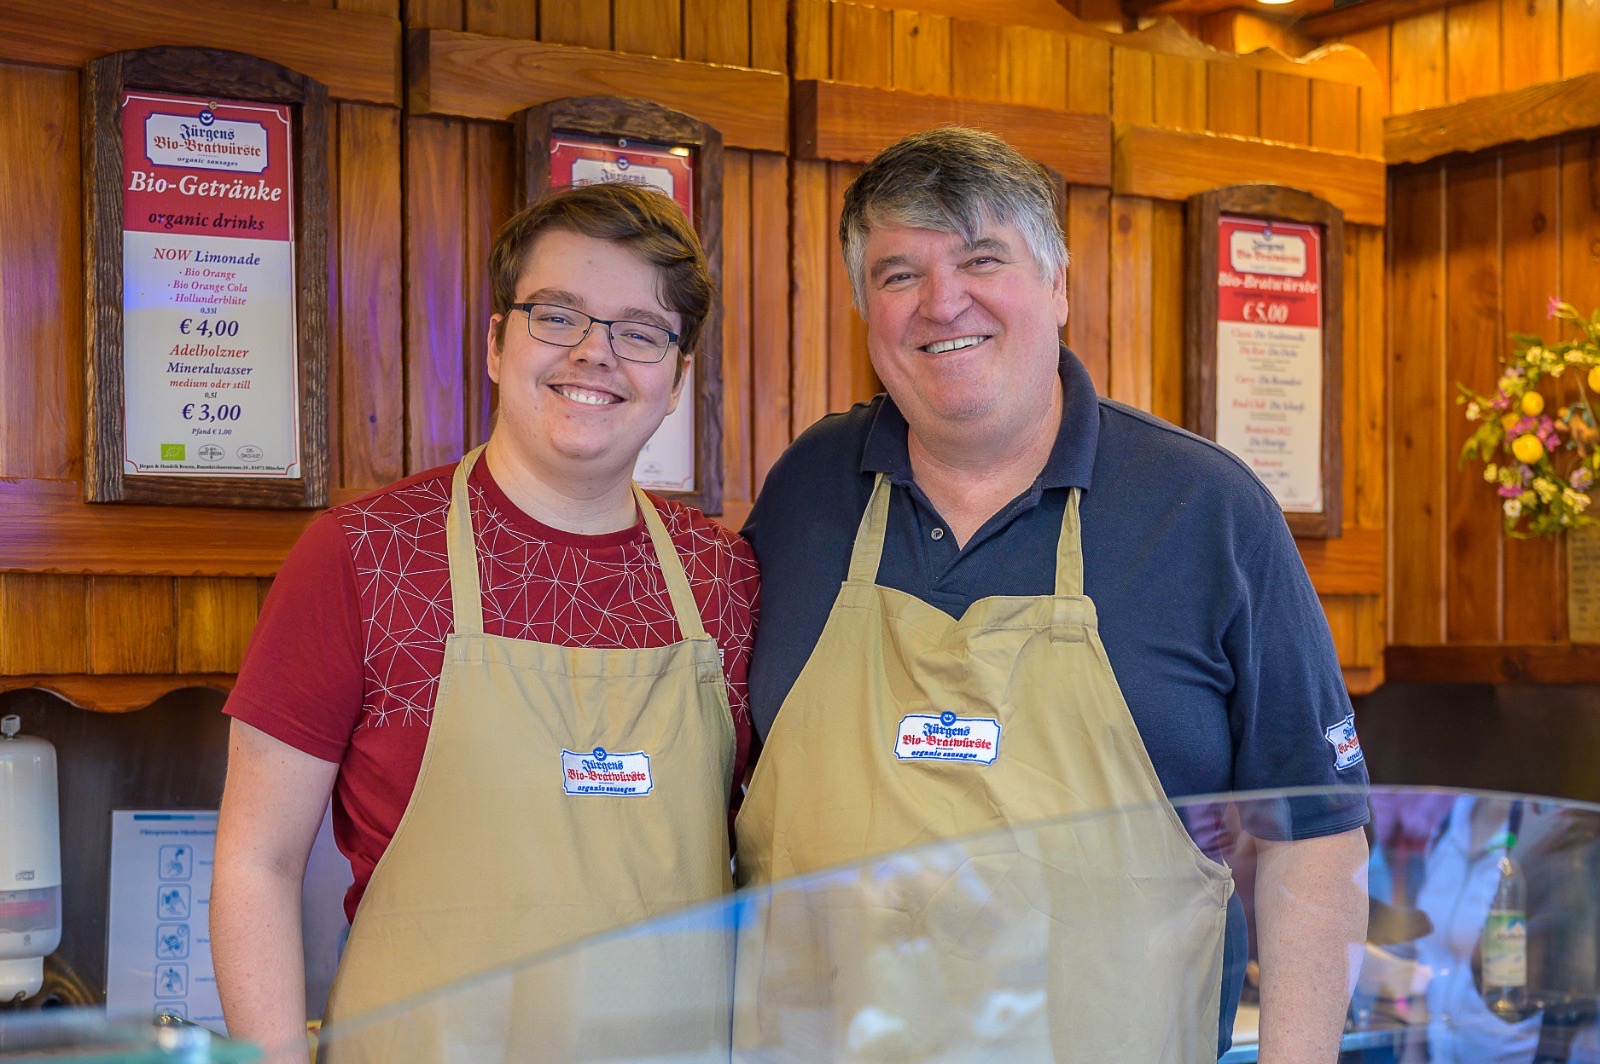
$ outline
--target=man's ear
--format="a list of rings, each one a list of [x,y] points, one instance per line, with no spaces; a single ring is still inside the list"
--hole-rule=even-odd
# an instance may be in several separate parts
[[[506,316],[499,314],[491,316],[487,337],[486,367],[489,378],[496,384],[500,384],[500,363],[502,351],[502,345]]]
[[[672,389],[668,402],[667,413],[670,414],[675,411],[679,403],[684,386],[688,376],[688,370],[693,357],[689,354],[685,353],[679,356]]]

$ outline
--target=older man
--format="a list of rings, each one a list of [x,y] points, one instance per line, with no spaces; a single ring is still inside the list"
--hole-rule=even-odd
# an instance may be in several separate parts
[[[1082,1059],[1083,1039],[1101,1038],[1121,1049],[1106,1059],[1194,1061],[1226,1048],[1243,965],[1242,922],[1225,867],[1199,852],[1168,803],[1179,796],[1268,787],[1366,784],[1351,712],[1325,620],[1278,506],[1260,483],[1224,449],[1096,393],[1084,366],[1058,340],[1067,316],[1066,251],[1050,179],[994,135],[951,127],[913,136],[879,154],[848,189],[839,229],[873,364],[888,393],[814,425],[774,466],[745,529],[765,573],[763,619],[752,672],[752,709],[766,745],[737,823],[740,879],[752,883],[881,854],[913,843],[1113,806],[1164,809],[1110,844],[1020,870],[1073,902],[1050,912],[1053,992],[1051,1044],[1058,1059]],[[1332,1061],[1347,1001],[1348,945],[1363,939],[1365,895],[1352,881],[1365,856],[1360,797],[1293,807],[1281,831],[1261,829],[1258,895],[1262,1061]],[[872,1002],[866,990],[848,1038],[921,1025]],[[1067,1010],[1095,1011],[1096,1034],[1061,1017]]]

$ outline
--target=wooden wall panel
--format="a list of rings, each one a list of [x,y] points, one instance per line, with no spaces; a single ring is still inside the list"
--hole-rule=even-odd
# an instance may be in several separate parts
[[[1309,145],[1325,150],[1357,153],[1362,151],[1360,133],[1360,98],[1364,90],[1356,86],[1323,81],[1311,81],[1310,85],[1309,104]]]
[[[791,380],[791,424],[796,436],[829,410],[829,255],[835,218],[829,218],[828,163],[796,161],[791,163],[791,209],[793,310]]]
[[[1110,203],[1110,326],[1108,332],[1110,356],[1108,393],[1111,397],[1148,411],[1152,398],[1151,268],[1153,200],[1135,197],[1113,196]]]
[[[456,460],[462,452],[465,414],[461,403],[465,317],[463,283],[467,267],[463,244],[463,164],[466,122],[431,116],[405,119],[404,241],[406,270],[405,313],[405,366],[407,423],[406,472],[416,472]]]
[[[1447,380],[1444,358],[1444,186],[1441,166],[1435,164],[1392,171],[1388,233],[1391,247],[1391,278],[1389,294],[1391,393],[1388,421],[1393,430],[1392,473],[1396,486],[1391,513],[1391,638],[1395,643],[1431,644],[1443,641],[1445,479],[1440,473],[1454,464],[1454,455],[1447,455],[1444,430],[1447,408],[1440,393]]]
[[[1564,137],[1560,145],[1558,257],[1560,265],[1559,296],[1586,310],[1600,307],[1600,130]]]
[[[87,579],[87,636],[88,672],[98,674],[158,674],[175,672],[177,644],[175,582],[172,578],[146,577],[92,577]]]
[[[1259,131],[1259,89],[1261,72],[1242,64],[1215,64],[1209,73],[1207,84],[1208,117],[1207,128],[1212,132],[1238,136],[1255,137]]]
[[[791,438],[791,382],[790,307],[791,300],[788,180],[790,163],[783,157],[758,152],[751,158],[751,212],[750,233],[753,295],[751,344],[752,422],[752,493],[758,492],[768,470]]]
[[[836,4],[832,6],[830,76],[834,80],[876,87],[891,87],[893,72],[893,11],[849,4]]]
[[[1106,189],[1071,185],[1067,191],[1065,230],[1070,259],[1068,274],[1069,314],[1066,331],[1068,344],[1085,364],[1099,394],[1109,394],[1110,376],[1110,265],[1111,197]]]
[[[392,163],[400,154],[400,116],[392,109],[346,104],[338,106],[337,168],[335,230],[338,302],[332,334],[338,339],[338,391],[329,430],[338,434],[340,464],[333,466],[335,482],[347,487],[375,488],[400,477],[404,469],[404,395],[402,386],[401,249],[401,193],[399,168]]]
[[[1154,124],[1155,118],[1154,56],[1150,53],[1124,46],[1112,46],[1111,76],[1112,94],[1110,113],[1115,120],[1144,124]]]
[[[750,66],[760,70],[783,71],[787,68],[787,50],[788,30],[786,0],[749,0],[750,22]]]
[[[892,14],[892,68],[891,87],[914,92],[948,96],[951,90],[951,20],[945,16],[896,9]]]
[[[1551,80],[1552,74],[1560,69],[1560,16],[1561,0],[1503,0],[1501,19],[1502,80],[1504,89],[1511,90]],[[1598,36],[1591,38],[1591,51],[1596,51],[1592,43],[1600,40]]]
[[[724,157],[722,213],[724,225],[721,280],[722,473],[724,505],[737,507],[754,501],[751,462],[753,451],[753,392],[751,380],[752,254],[748,222],[751,211],[751,178],[750,153],[729,150]]]
[[[832,37],[831,22],[833,4],[828,0],[789,0],[791,33],[790,51],[791,57],[790,76],[795,79],[818,79],[837,78],[831,68]]]
[[[1548,297],[1559,289],[1559,259],[1551,253],[1551,236],[1555,229],[1559,170],[1556,144],[1508,149],[1503,154],[1501,245],[1502,249],[1503,327],[1498,334],[1497,358],[1511,352],[1509,333],[1540,334],[1549,332],[1546,308]],[[1504,588],[1503,639],[1514,643],[1555,641],[1565,636],[1565,610],[1552,608],[1552,602],[1564,601],[1565,567],[1556,541],[1506,539],[1504,545]],[[1543,390],[1554,407],[1561,383]],[[1481,483],[1470,488],[1479,497],[1489,494]]]
[[[750,27],[747,4],[730,4],[722,0],[683,0],[683,58],[688,60],[738,66],[750,66]],[[590,4],[586,7],[605,6]],[[592,13],[588,17],[598,19]]]
[[[0,196],[5,224],[0,235],[0,432],[0,476],[72,479],[81,476],[84,424],[82,370],[84,298],[80,261],[81,195],[78,126],[78,79],[73,72],[0,63]]]
[[[1187,131],[1197,131],[1206,129],[1207,113],[1207,63],[1197,58],[1162,54],[1155,54],[1152,60],[1153,95],[1152,120],[1157,126]]]
[[[957,19],[952,21],[951,34],[952,55],[960,59],[951,63],[951,93],[956,96],[975,100],[999,102],[1005,100],[1005,80],[1010,72],[1005,57],[1005,27],[997,23]]]
[[[833,164],[829,167],[827,217],[830,223],[827,260],[828,368],[828,413],[841,411],[876,394],[882,388],[872,368],[868,351],[865,322],[853,307],[851,285],[844,265],[837,224],[842,209],[844,190],[861,168],[847,164]]]
[[[1449,103],[1445,74],[1445,29],[1444,12],[1437,9],[1394,22],[1392,26],[1390,100],[1392,113],[1402,113]]]
[[[1346,227],[1347,266],[1345,280],[1347,291],[1344,345],[1344,391],[1346,402],[1343,464],[1347,483],[1345,522],[1365,529],[1387,528],[1388,484],[1388,446],[1386,337],[1384,307],[1387,282],[1383,231],[1369,226]]]
[[[1112,64],[1110,42],[1091,37],[1071,36],[1068,42],[1068,109],[1075,111],[1096,114],[1109,114],[1111,109]]]
[[[1310,82],[1304,77],[1262,70],[1260,88],[1260,135],[1263,139],[1298,145],[1308,145],[1310,141]]]
[[[0,625],[0,675],[17,674],[87,673],[88,669],[88,648],[87,577],[46,574],[0,574],[0,617],[7,621]]]
[[[1446,85],[1446,102],[1457,102],[1472,97],[1497,93],[1503,88],[1500,49],[1500,16],[1501,0],[1452,0],[1445,9]]]
[[[237,671],[257,615],[258,588],[255,580],[235,578],[202,578],[176,581],[177,647],[177,673],[231,673]]]
[[[487,372],[489,322],[493,313],[493,294],[486,267],[495,232],[513,213],[516,195],[513,133],[507,124],[472,122],[465,129],[462,278],[464,298],[463,341],[465,438],[463,448],[471,448],[487,441],[496,392]]]
[[[542,42],[600,49],[611,47],[611,22],[609,5],[595,4],[587,0],[538,0],[537,36]],[[469,0],[468,30],[506,37],[531,38],[535,35],[529,31],[533,4],[527,0],[508,0],[503,5],[496,3],[490,5],[502,16],[492,21],[493,28],[480,28],[473,24],[472,11],[486,0]]]
[[[466,0],[462,16],[465,29],[471,32],[532,39],[538,36],[541,13],[551,30],[558,35],[568,33],[577,11],[578,0]],[[582,43],[575,40],[562,43]]]
[[[1156,201],[1152,204],[1150,258],[1150,296],[1151,390],[1149,411],[1173,424],[1182,424],[1184,418],[1185,344],[1184,308],[1185,304],[1185,204],[1172,201]]]
[[[1600,0],[1562,0],[1560,46],[1561,75],[1565,77],[1580,73],[1600,72],[1600,49],[1593,43],[1600,39]]]
[[[620,52],[669,58],[682,58],[682,6],[679,0],[612,0],[612,32],[614,49]]]
[[[1498,377],[1498,357],[1502,348],[1499,225],[1499,159],[1471,159],[1446,167],[1445,258],[1447,264],[1444,376],[1434,386],[1449,395],[1455,381],[1492,383]],[[1448,494],[1445,567],[1446,639],[1452,642],[1494,642],[1502,637],[1500,587],[1487,574],[1501,575],[1498,501],[1482,488],[1480,471],[1469,466],[1456,469],[1452,460],[1446,482]],[[1445,455],[1453,460],[1469,435],[1469,425],[1451,403],[1439,403],[1446,413]]]
[[[1002,55],[1001,74],[1003,81],[1000,99],[1006,102],[1067,110],[1069,104],[1068,73],[1068,41],[1065,35],[1027,27],[1007,26],[1002,28]],[[958,52],[954,64],[961,68],[970,68],[983,62],[980,57]]]

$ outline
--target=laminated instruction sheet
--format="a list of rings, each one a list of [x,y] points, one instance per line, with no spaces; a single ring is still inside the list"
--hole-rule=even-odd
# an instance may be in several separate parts
[[[211,960],[208,920],[217,818],[216,811],[144,811],[113,810],[112,821],[108,931],[107,1014],[115,1018],[144,1019],[163,1013],[175,1015],[220,1033],[226,1033]]]

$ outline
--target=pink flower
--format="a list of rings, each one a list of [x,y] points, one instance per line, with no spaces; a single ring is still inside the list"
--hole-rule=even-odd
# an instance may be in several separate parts
[[[1556,296],[1549,296],[1547,306],[1547,317],[1552,318],[1557,317],[1561,302]]]
[[[1519,485],[1503,485],[1498,488],[1498,495],[1503,498],[1514,498],[1521,495],[1523,488]]]

